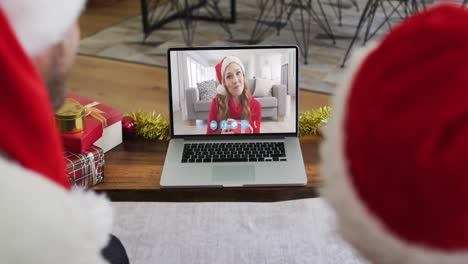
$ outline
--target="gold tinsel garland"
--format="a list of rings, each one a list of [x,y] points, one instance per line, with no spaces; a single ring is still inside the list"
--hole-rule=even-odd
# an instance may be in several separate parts
[[[169,132],[169,120],[165,117],[153,111],[153,112],[146,113],[141,111],[131,112],[129,115],[134,121],[136,129],[136,136],[151,140],[155,140],[166,141],[170,139]],[[299,136],[317,135],[321,127],[327,123],[331,113],[331,107],[327,106],[312,110],[305,111],[299,115]]]
[[[161,115],[153,111],[153,112],[146,113],[141,111],[133,112],[129,114],[135,124],[136,132],[135,131],[136,136],[146,138],[144,139],[154,140],[167,141],[170,139],[169,132],[169,120]]]
[[[299,136],[314,135],[318,134],[320,128],[327,123],[331,115],[331,107],[327,106],[313,110],[309,110],[304,112],[300,114],[299,119]]]

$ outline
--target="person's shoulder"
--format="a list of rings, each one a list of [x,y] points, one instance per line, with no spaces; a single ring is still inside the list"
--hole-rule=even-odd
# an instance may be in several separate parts
[[[250,104],[251,108],[261,108],[261,105],[259,101],[253,97],[250,97]]]
[[[219,94],[218,94],[212,99],[211,104],[214,105],[212,104],[217,105],[218,103],[219,98],[221,98]]]
[[[210,111],[213,111],[218,108],[218,96],[216,96],[211,100],[210,107]]]
[[[0,248],[0,254],[4,263],[32,263],[30,259],[35,259],[37,263],[105,263],[100,252],[107,243],[112,226],[112,209],[110,203],[107,199],[92,192],[76,191],[68,191],[39,174],[21,166],[16,162],[0,154],[0,171],[2,175],[0,179],[0,192],[2,197],[0,201],[0,208],[9,213],[0,218],[0,244],[5,245]],[[27,254],[20,255],[18,249],[28,249]],[[55,250],[60,247],[60,254]],[[26,234],[27,239],[23,236],[18,234]]]

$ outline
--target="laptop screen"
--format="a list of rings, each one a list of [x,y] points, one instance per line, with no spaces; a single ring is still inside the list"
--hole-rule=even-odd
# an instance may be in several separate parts
[[[168,51],[171,127],[171,136],[176,137],[195,135],[212,135],[297,134],[298,48],[294,46],[245,46],[243,47],[233,47],[173,48]]]

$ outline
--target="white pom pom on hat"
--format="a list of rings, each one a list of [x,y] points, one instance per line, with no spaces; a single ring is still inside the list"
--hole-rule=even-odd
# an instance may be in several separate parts
[[[30,57],[34,57],[52,45],[58,43],[63,39],[66,32],[77,20],[85,4],[86,0],[0,0],[0,8],[2,8],[8,19],[10,24],[23,48]]]

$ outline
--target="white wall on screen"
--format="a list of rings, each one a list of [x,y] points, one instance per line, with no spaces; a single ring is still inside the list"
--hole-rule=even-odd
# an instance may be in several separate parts
[[[281,73],[281,53],[276,53],[274,54],[265,54],[256,56],[256,68],[255,66],[256,71],[255,76],[258,78],[268,79],[273,81],[275,83],[280,83]]]
[[[296,82],[296,74],[298,74],[296,70],[296,55],[294,49],[287,53],[289,53],[288,60],[289,67],[288,86],[288,93],[291,95],[295,95],[296,93],[296,85],[298,85]]]
[[[171,62],[170,69],[174,69],[171,72],[171,86],[173,111],[179,111],[181,110],[180,105],[180,88],[179,79],[180,79],[178,71],[178,57],[176,52],[172,51],[171,52]]]

